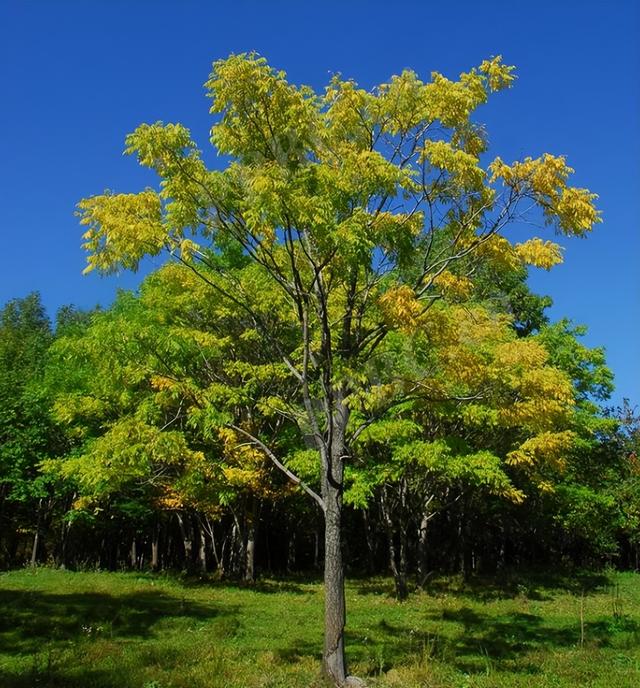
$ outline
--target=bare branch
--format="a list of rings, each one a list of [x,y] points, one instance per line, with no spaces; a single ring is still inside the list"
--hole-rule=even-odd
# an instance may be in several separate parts
[[[284,465],[268,447],[260,440],[252,434],[233,424],[228,424],[231,428],[248,438],[250,442],[260,448],[265,454],[282,472],[286,474],[292,482],[299,486],[309,495],[313,498],[324,512],[326,508],[324,501],[316,492]]]

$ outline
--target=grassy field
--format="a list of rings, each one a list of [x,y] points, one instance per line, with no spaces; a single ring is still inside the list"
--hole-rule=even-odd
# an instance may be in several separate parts
[[[322,685],[318,677],[321,642],[322,588],[318,582],[264,580],[253,588],[143,574],[79,573],[38,569],[0,574],[0,686],[7,688],[57,687],[64,688],[308,688]],[[348,656],[352,673],[366,679],[368,686],[407,688],[574,687],[633,688],[640,685],[640,574],[595,574],[570,577],[513,577],[501,585],[478,581],[464,585],[457,580],[434,579],[429,590],[398,604],[392,597],[388,580],[351,580],[348,585]]]

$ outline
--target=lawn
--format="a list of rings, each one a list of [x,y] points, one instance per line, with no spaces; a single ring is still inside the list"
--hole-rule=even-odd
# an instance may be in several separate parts
[[[321,645],[322,586],[307,580],[263,580],[252,588],[214,582],[147,574],[60,571],[42,568],[0,574],[0,685],[4,688],[50,687],[71,688],[306,688],[323,685],[318,678]],[[391,597],[392,584],[386,579],[348,581],[348,656],[352,673],[365,678],[369,687],[402,688],[578,687],[634,688],[640,685],[640,574],[609,574],[512,576],[501,583],[477,580],[464,584],[458,579],[434,579],[427,590],[400,604]]]

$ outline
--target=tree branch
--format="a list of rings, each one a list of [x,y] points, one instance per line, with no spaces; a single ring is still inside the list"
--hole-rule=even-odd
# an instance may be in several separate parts
[[[318,494],[303,481],[286,467],[264,443],[252,434],[233,424],[228,424],[231,428],[248,438],[250,442],[260,448],[265,454],[282,472],[286,474],[289,479],[304,490],[307,494],[313,498],[324,512],[326,508],[324,501]]]

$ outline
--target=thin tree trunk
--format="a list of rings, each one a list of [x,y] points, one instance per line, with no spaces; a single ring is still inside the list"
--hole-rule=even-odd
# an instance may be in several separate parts
[[[397,596],[400,601],[407,599],[408,595],[408,589],[407,578],[408,574],[407,547],[406,529],[401,526],[399,530],[399,573],[397,589]]]
[[[61,542],[60,549],[59,566],[64,569],[68,567],[68,544],[69,534],[71,523],[63,520],[61,530]]]
[[[133,569],[137,568],[138,559],[137,558],[137,546],[135,534],[132,538],[130,552],[130,564]]]
[[[456,539],[457,553],[458,571],[466,578],[465,563],[465,549],[466,545],[465,540],[464,525],[463,527],[464,519],[464,515],[462,507],[460,511],[457,515],[457,526],[456,531],[457,537]]]
[[[313,566],[315,570],[320,569],[320,533],[318,527],[314,532],[314,562]]]
[[[271,554],[270,539],[269,535],[270,529],[266,529],[264,537],[265,541],[266,557],[266,566],[267,570],[271,575],[272,571],[272,563]]]
[[[418,562],[417,566],[419,585],[423,585],[427,575],[427,550],[428,518],[428,511],[424,511],[422,515],[418,531]]]
[[[435,496],[431,494],[425,501],[423,507],[420,523],[418,530],[418,559],[417,563],[418,581],[419,587],[423,588],[428,575],[427,549],[428,545],[428,527],[432,514],[430,509],[430,505]]]
[[[295,571],[296,563],[296,535],[295,530],[290,532],[287,544],[287,554],[286,567],[287,573],[291,573]]]
[[[366,570],[368,575],[372,575],[374,571],[374,551],[375,547],[374,542],[373,528],[372,527],[368,509],[364,509],[362,510],[366,544]]]
[[[221,553],[218,552],[215,535],[214,528],[209,518],[206,515],[202,524],[203,531],[209,536],[211,543],[211,549],[215,562],[216,570],[221,577],[224,573],[223,561],[224,557],[224,544]]]
[[[498,572],[504,572],[506,569],[506,535],[504,525],[501,517],[499,520],[499,547],[497,561],[497,568],[496,566]]]
[[[220,555],[219,566],[218,568],[220,577],[224,579],[227,569],[225,565],[225,559],[227,547],[229,541],[229,537],[228,535],[223,538],[223,541],[221,546]]]
[[[404,600],[408,595],[406,580],[406,555],[404,552],[404,544],[401,539],[399,543],[400,557],[397,555],[395,543],[395,532],[391,510],[389,506],[386,491],[386,487],[383,487],[381,494],[380,504],[388,541],[389,564],[394,580],[397,600]]]
[[[241,527],[236,515],[232,510],[234,522],[231,531],[229,555],[229,573],[234,578],[240,578],[244,562],[244,546]]]
[[[42,515],[42,498],[40,498],[38,504],[37,519],[36,530],[34,536],[30,562],[31,567],[35,567],[37,562],[37,558],[40,535]]]
[[[198,563],[200,571],[203,574],[207,572],[207,562],[206,543],[205,534],[203,530],[199,528],[199,538],[198,559]]]
[[[408,549],[406,520],[407,510],[407,486],[406,481],[402,479],[400,485],[400,517],[398,525],[399,537],[399,572],[400,574],[398,592],[398,600],[405,600],[408,596],[408,587],[407,583],[408,571],[408,559],[407,561]]]
[[[180,513],[176,511],[176,515],[179,525],[183,542],[185,561],[185,567],[187,571],[191,571],[193,568],[193,542],[190,525],[185,521]]]
[[[64,569],[69,565],[69,536],[72,524],[69,520],[63,519],[62,521],[59,565]],[[71,508],[71,504],[75,501],[76,497],[75,491],[66,506],[67,510]]]
[[[255,498],[252,502],[252,508],[248,515],[247,530],[247,539],[245,551],[245,563],[244,580],[247,582],[254,582],[255,578],[255,559],[256,537],[256,523],[258,508]]]
[[[159,521],[157,518],[153,527],[152,539],[151,544],[151,569],[156,572],[159,568],[159,542],[160,526]]]

